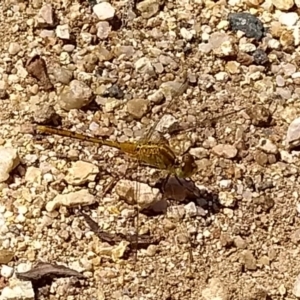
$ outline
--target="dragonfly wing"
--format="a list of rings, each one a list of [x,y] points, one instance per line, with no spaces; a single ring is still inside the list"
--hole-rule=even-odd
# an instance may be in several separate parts
[[[174,101],[179,95],[183,94],[185,90],[186,90],[188,85],[187,76],[185,75],[183,79],[185,79],[184,80],[179,87],[180,88],[174,89],[176,91],[172,93],[175,94],[170,96],[172,96],[170,101],[165,105],[163,116],[166,112],[171,106]],[[155,122],[149,129],[148,131],[145,135],[143,139],[145,141],[149,141],[151,138],[159,123],[161,119],[162,118],[158,118]],[[174,85],[178,86],[179,82],[174,81]]]

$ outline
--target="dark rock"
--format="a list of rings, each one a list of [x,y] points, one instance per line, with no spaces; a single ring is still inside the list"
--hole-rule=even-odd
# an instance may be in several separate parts
[[[263,49],[259,48],[255,51],[254,50],[253,56],[254,62],[258,65],[263,65],[269,62],[268,57],[266,53]]]
[[[244,32],[246,36],[250,38],[254,38],[257,40],[261,40],[265,35],[265,27],[264,29],[263,24],[256,16],[249,14],[251,13],[230,13],[228,16],[228,20],[230,23],[231,28],[234,32],[239,30]]]
[[[115,84],[113,85],[107,89],[106,94],[105,92],[105,96],[112,97],[110,98],[122,99],[124,97],[124,93],[120,88],[118,85]]]

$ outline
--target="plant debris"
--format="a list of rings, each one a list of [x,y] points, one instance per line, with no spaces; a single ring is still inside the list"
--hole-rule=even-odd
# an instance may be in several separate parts
[[[42,262],[38,262],[32,269],[26,272],[16,273],[17,278],[24,280],[36,281],[41,280],[46,278],[50,278],[52,279],[58,277],[68,277],[73,276],[79,278],[85,278],[82,274],[78,272],[63,265],[60,265]]]
[[[38,55],[35,55],[35,56],[31,58],[27,61],[26,68],[29,74],[38,80],[46,91],[51,90],[53,87],[48,75],[46,63],[44,59]]]
[[[134,234],[111,233],[106,232],[100,229],[98,224],[90,217],[86,214],[82,212],[80,212],[89,226],[92,231],[103,241],[104,241],[110,244],[110,245],[114,245],[121,242],[123,240],[125,240],[130,243],[130,248],[133,249],[138,249],[145,248],[152,244],[157,244],[163,239],[161,238],[155,237],[151,237],[151,236],[147,234],[139,235],[138,237]]]

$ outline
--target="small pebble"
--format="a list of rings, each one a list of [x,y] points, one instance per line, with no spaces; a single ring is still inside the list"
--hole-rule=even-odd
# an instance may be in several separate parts
[[[189,86],[185,83],[183,83],[175,81],[168,81],[161,84],[159,91],[164,95],[165,99],[172,99],[181,95],[185,92],[188,87]]]
[[[259,142],[259,143],[258,147],[263,151],[270,154],[275,154],[275,156],[278,152],[278,149],[276,145],[269,140],[270,139],[261,138]]]
[[[181,36],[182,36],[185,40],[190,41],[193,39],[194,33],[195,32],[190,31],[183,27],[183,28],[180,29]]]
[[[244,265],[247,270],[253,270],[253,271],[257,269],[257,267],[256,263],[257,263],[256,259],[251,251],[247,250],[244,250],[241,254],[241,259]]]
[[[4,146],[0,147],[0,183],[5,181],[10,177],[9,173],[13,170],[19,165],[20,161],[17,150],[14,149],[9,147],[2,147]]]
[[[184,206],[186,213],[189,217],[193,217],[197,216],[198,210],[197,212],[197,208],[194,202],[192,202],[188,203],[188,204]]]
[[[219,201],[222,206],[231,208],[235,206],[236,202],[236,200],[234,196],[230,192],[220,191],[218,197]]]
[[[268,256],[264,255],[258,259],[257,264],[261,266],[269,266],[270,264],[270,260]]]
[[[38,25],[40,26],[43,25],[53,26],[54,24],[54,18],[53,9],[51,4],[44,4],[40,10],[37,16]]]
[[[103,21],[106,20],[113,18],[115,14],[115,10],[113,6],[110,3],[106,2],[102,2],[93,6],[93,12],[95,13],[99,20]]]
[[[97,26],[97,37],[100,39],[106,39],[108,38],[111,31],[111,27],[109,23],[106,21],[102,21],[98,23],[97,22],[96,28]]]
[[[296,280],[295,280],[292,292],[295,297],[300,298],[300,276],[299,274],[296,278]]]
[[[264,152],[260,150],[256,150],[254,155],[254,159],[260,166],[264,166],[268,164],[268,155]]]
[[[105,94],[105,96],[108,95],[106,96],[114,98],[118,99],[122,99],[124,97],[124,93],[122,89],[116,84],[114,84],[108,88]]]
[[[99,168],[91,163],[82,161],[76,161],[76,162],[72,164],[71,168],[68,171],[68,173],[65,178],[66,182],[72,185],[78,186],[79,185],[83,185],[89,182],[93,182],[95,180],[96,176],[99,172]]]
[[[11,278],[9,281],[9,286],[5,286],[2,291],[1,296],[3,300],[19,300],[23,299],[30,300],[34,300],[35,298],[35,292],[32,285],[32,282],[27,280],[22,280],[15,278]]]
[[[177,119],[172,115],[168,114],[164,114],[157,125],[156,129],[158,132],[165,133],[167,132],[170,133],[177,129],[178,129],[179,123]]]
[[[298,245],[300,241],[300,229],[295,230],[293,233],[292,233],[290,237],[292,242],[296,245]]]
[[[282,69],[285,75],[287,76],[291,76],[297,71],[297,67],[294,64],[290,63],[286,63],[282,64]]]
[[[63,24],[65,25],[58,25],[56,29],[56,33],[57,37],[61,38],[62,39],[70,39],[70,35],[69,26],[68,24]]]
[[[244,43],[239,45],[239,50],[246,53],[250,53],[255,51],[256,50],[256,46],[254,44],[250,43]]]
[[[130,115],[136,119],[140,119],[147,113],[149,104],[149,101],[144,99],[132,99],[127,102],[127,110]]]
[[[15,55],[21,50],[21,48],[19,44],[15,42],[11,42],[9,46],[8,52],[10,53],[8,54]]]
[[[208,284],[201,289],[201,293],[202,299],[207,300],[216,300],[214,299],[226,300],[230,298],[230,292],[227,286],[222,279],[216,278],[217,277],[213,277],[209,279]]]
[[[160,1],[158,0],[143,0],[145,1],[138,2],[137,7],[136,5],[137,10],[141,12],[143,18],[149,19],[150,18],[154,16],[159,10],[160,5]]]
[[[62,92],[59,96],[58,103],[62,109],[69,111],[69,110],[74,109],[79,109],[83,107],[88,105],[93,99],[93,95],[92,91],[89,86],[82,82],[77,80],[72,80],[74,81],[71,81],[70,85],[65,87]]]
[[[49,201],[46,205],[46,209],[49,213],[55,210],[61,206],[71,207],[84,206],[93,204],[96,200],[95,196],[91,195],[86,189],[82,189],[76,192],[71,192],[67,194],[65,194],[57,195],[53,200]]]
[[[99,61],[99,59],[97,55],[93,53],[88,53],[90,54],[85,55],[83,59],[83,66],[85,71],[89,73],[92,73],[95,69]],[[85,75],[85,76],[90,77],[90,75],[86,74]],[[83,75],[83,72],[80,73]]]
[[[220,32],[215,32],[210,35],[209,43],[213,51],[218,57],[223,58],[236,55],[236,50],[232,40],[228,34]]]
[[[267,54],[263,49],[259,48],[255,50],[252,55],[253,58],[255,63],[258,65],[263,65],[267,63],[268,63],[269,60]]]
[[[151,62],[148,58],[144,57],[142,57],[136,61],[134,65],[137,72],[138,72],[145,75],[147,74],[149,77],[153,77],[157,75],[156,74],[153,66]]]
[[[285,150],[280,150],[280,156],[282,161],[291,164],[293,163],[295,159],[293,155],[289,152]]]
[[[235,158],[238,152],[238,151],[233,145],[223,144],[218,144],[212,148],[212,152],[213,151],[215,155],[226,158],[231,159]]]
[[[10,262],[14,257],[14,255],[15,255],[13,251],[4,249],[0,249],[0,264],[6,264]]]
[[[284,48],[294,46],[294,37],[292,32],[288,30],[284,30],[286,31],[283,31],[280,37],[280,43]]]
[[[14,269],[11,267],[6,265],[2,265],[1,268],[1,274],[0,272],[1,276],[2,276],[6,278],[10,278],[13,274],[14,273]]]
[[[286,13],[281,13],[281,15],[279,17],[279,22],[283,25],[289,27],[287,28],[294,26],[297,22],[299,19],[299,17],[297,13],[295,12],[290,12]]]
[[[26,64],[26,69],[28,73],[29,74],[38,80],[45,90],[50,90],[54,87],[53,86],[49,78],[48,73],[46,61],[39,55],[35,55],[28,60]]]
[[[37,124],[50,125],[54,125],[56,126],[61,124],[61,118],[56,112],[53,106],[48,104],[49,103],[43,103],[33,108],[34,112],[33,116],[34,120]]]
[[[117,45],[115,49],[114,50],[115,55],[118,57],[122,55],[124,57],[128,59],[132,57],[135,51],[134,52],[134,47],[133,47],[129,45],[128,46],[124,45]]]
[[[65,68],[58,67],[53,69],[53,74],[56,81],[57,82],[59,82],[65,85],[68,85],[71,81],[73,77],[73,73],[72,71]]]
[[[227,189],[231,187],[232,183],[232,181],[228,179],[229,180],[224,180],[226,179],[222,180],[219,182],[219,186],[222,188]]]
[[[287,11],[291,9],[294,5],[294,0],[272,0],[272,4],[278,9],[280,10]]]
[[[296,118],[298,119],[294,119],[289,126],[288,131],[287,129],[287,134],[285,142],[286,142],[286,146],[288,149],[292,149],[299,146],[300,144],[300,118]]]
[[[150,187],[148,184],[131,181],[123,179],[119,181],[118,182],[114,189],[116,193],[121,199],[126,199],[127,204],[133,205],[137,203],[140,208],[140,209],[144,209],[152,207],[154,205],[161,200],[160,193],[158,189]],[[140,193],[138,199],[135,199],[136,192],[137,188]]]
[[[146,252],[149,257],[154,257],[157,252],[157,246],[155,245],[149,245],[147,249],[147,252]]]
[[[284,77],[280,76],[282,75],[277,75],[276,78],[276,82],[277,86],[283,87],[284,85],[285,87],[285,82]]]
[[[243,238],[239,236],[236,236],[233,241],[235,245],[238,249],[242,249],[246,248],[247,245]]]
[[[283,284],[281,284],[278,289],[279,293],[281,296],[285,296],[287,291],[285,285]]]
[[[75,49],[75,45],[69,44],[65,44],[67,45],[63,45],[63,51],[68,52],[73,52]]]

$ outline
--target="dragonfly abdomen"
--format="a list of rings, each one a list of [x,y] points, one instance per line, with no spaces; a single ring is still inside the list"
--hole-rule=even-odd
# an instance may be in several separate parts
[[[100,145],[104,145],[118,149],[124,152],[150,166],[160,169],[164,170],[168,170],[173,173],[176,162],[176,157],[174,153],[167,144],[151,143],[144,143],[124,142],[112,141],[105,139],[92,137],[67,130],[59,129],[48,126],[37,125],[36,130],[42,133],[54,134],[94,143],[96,143]]]

